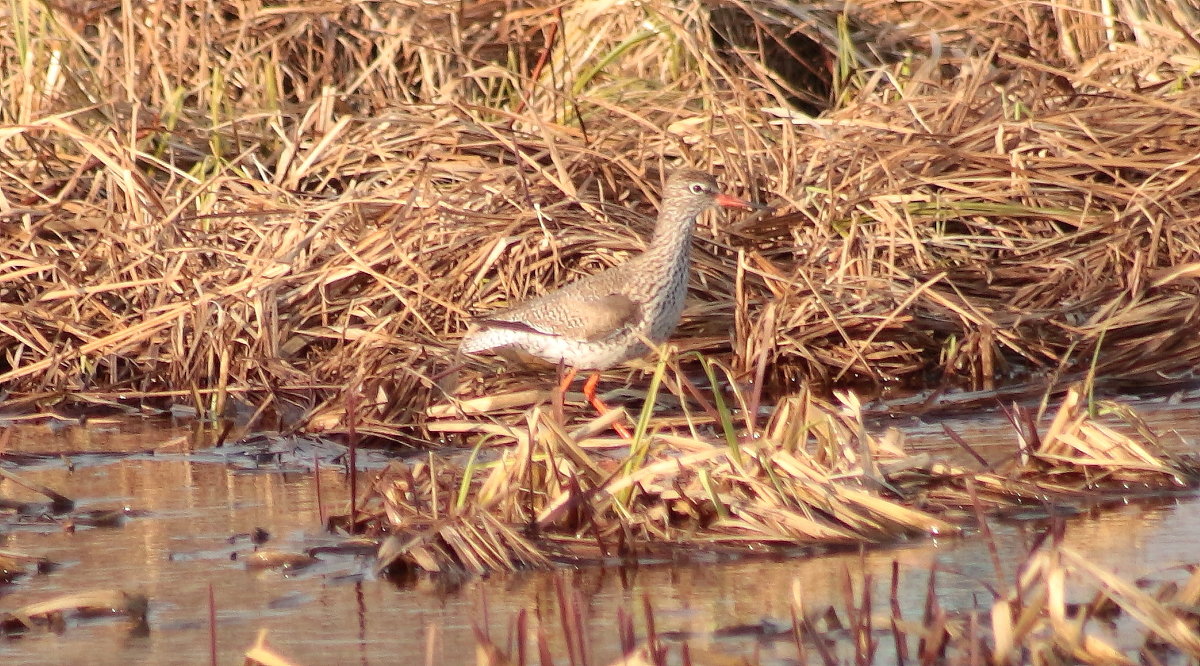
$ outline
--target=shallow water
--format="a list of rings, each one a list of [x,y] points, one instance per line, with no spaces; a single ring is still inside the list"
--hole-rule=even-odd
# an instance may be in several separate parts
[[[642,636],[641,605],[649,599],[658,631],[686,639],[694,657],[704,651],[756,656],[765,663],[787,663],[796,656],[789,636],[792,596],[798,591],[807,608],[845,607],[848,585],[859,591],[865,576],[875,583],[877,611],[886,603],[894,562],[899,568],[899,594],[906,618],[919,619],[932,565],[937,564],[938,601],[949,610],[988,606],[998,578],[983,538],[917,540],[890,548],[796,559],[719,560],[648,564],[625,570],[595,568],[496,576],[450,589],[427,578],[401,585],[372,576],[369,561],[349,555],[322,556],[322,563],[293,573],[248,569],[243,561],[254,549],[248,535],[258,527],[270,534],[266,546],[294,552],[332,538],[322,532],[314,473],[260,471],[235,447],[208,448],[211,435],[184,425],[139,421],[67,427],[11,426],[7,453],[52,453],[56,456],[9,470],[75,498],[80,510],[130,507],[140,513],[117,527],[65,530],[55,526],[18,526],[0,537],[0,548],[49,558],[62,566],[49,573],[27,577],[0,591],[0,611],[70,592],[114,587],[147,595],[150,603],[149,631],[137,631],[124,619],[72,621],[61,634],[39,631],[0,640],[0,662],[11,664],[57,663],[205,663],[210,659],[209,586],[217,616],[215,639],[219,663],[237,663],[262,628],[270,645],[300,663],[393,663],[398,655],[432,655],[431,663],[472,663],[475,657],[474,625],[484,626],[500,646],[507,645],[510,628],[521,608],[538,614],[557,637],[560,592],[565,589],[582,603],[592,654],[603,664],[617,657],[617,611],[635,609],[635,627]],[[1171,568],[1198,561],[1200,535],[1195,495],[1073,516],[1067,523],[1065,544],[1128,579],[1144,576],[1171,577]],[[962,453],[941,434],[946,423],[989,459],[1000,459],[1016,448],[1014,431],[999,414],[935,420],[896,419],[912,448],[961,459]],[[1177,448],[1194,451],[1200,438],[1199,400],[1147,400],[1135,405],[1158,432],[1175,431]],[[1044,523],[1031,521],[993,524],[1006,584]],[[341,469],[326,461],[319,476],[324,505],[334,506],[347,495]],[[1,495],[36,501],[42,498],[5,482]],[[552,645],[561,663],[566,661],[563,645]]]

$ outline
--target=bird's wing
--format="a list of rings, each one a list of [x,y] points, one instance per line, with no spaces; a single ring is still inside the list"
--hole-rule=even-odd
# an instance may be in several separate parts
[[[610,293],[599,296],[572,294],[573,298],[536,299],[511,310],[477,320],[481,326],[526,331],[593,342],[609,337],[635,323],[641,315],[641,306],[626,295],[619,293]],[[553,296],[565,295],[560,293]]]

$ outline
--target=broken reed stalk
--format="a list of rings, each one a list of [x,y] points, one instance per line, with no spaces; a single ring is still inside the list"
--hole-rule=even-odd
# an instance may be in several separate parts
[[[217,641],[217,616],[214,590],[211,580],[207,585],[208,636],[210,662],[210,666],[217,666],[218,662]]]
[[[348,482],[349,525],[351,535],[359,532],[358,519],[357,456],[358,434],[356,429],[358,408],[362,395],[352,390],[346,393],[348,441],[346,465],[346,471]]]
[[[315,451],[312,458],[313,468],[312,476],[314,487],[314,495],[317,506],[320,523],[325,529],[329,527],[328,516],[323,497],[321,478],[321,470],[319,458]]]
[[[906,663],[909,657],[907,643],[899,626],[903,621],[903,613],[899,597],[900,577],[900,567],[898,561],[893,561],[891,569],[889,597],[890,625],[896,659],[900,663]],[[792,621],[795,622],[795,613],[792,613]]]

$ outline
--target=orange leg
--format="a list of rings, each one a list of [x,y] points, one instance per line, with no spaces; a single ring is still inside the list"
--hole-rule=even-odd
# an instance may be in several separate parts
[[[593,372],[586,381],[583,388],[583,392],[588,401],[596,410],[601,416],[610,410],[596,394],[596,390],[600,376],[600,372]],[[625,439],[632,439],[632,435],[622,423],[618,422],[613,422],[612,426],[619,436]]]

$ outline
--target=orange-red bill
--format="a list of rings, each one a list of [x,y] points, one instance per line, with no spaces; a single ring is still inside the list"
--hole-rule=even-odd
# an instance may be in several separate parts
[[[717,193],[714,199],[716,204],[720,206],[732,208],[761,209],[766,208],[763,205],[741,199],[722,193]]]

